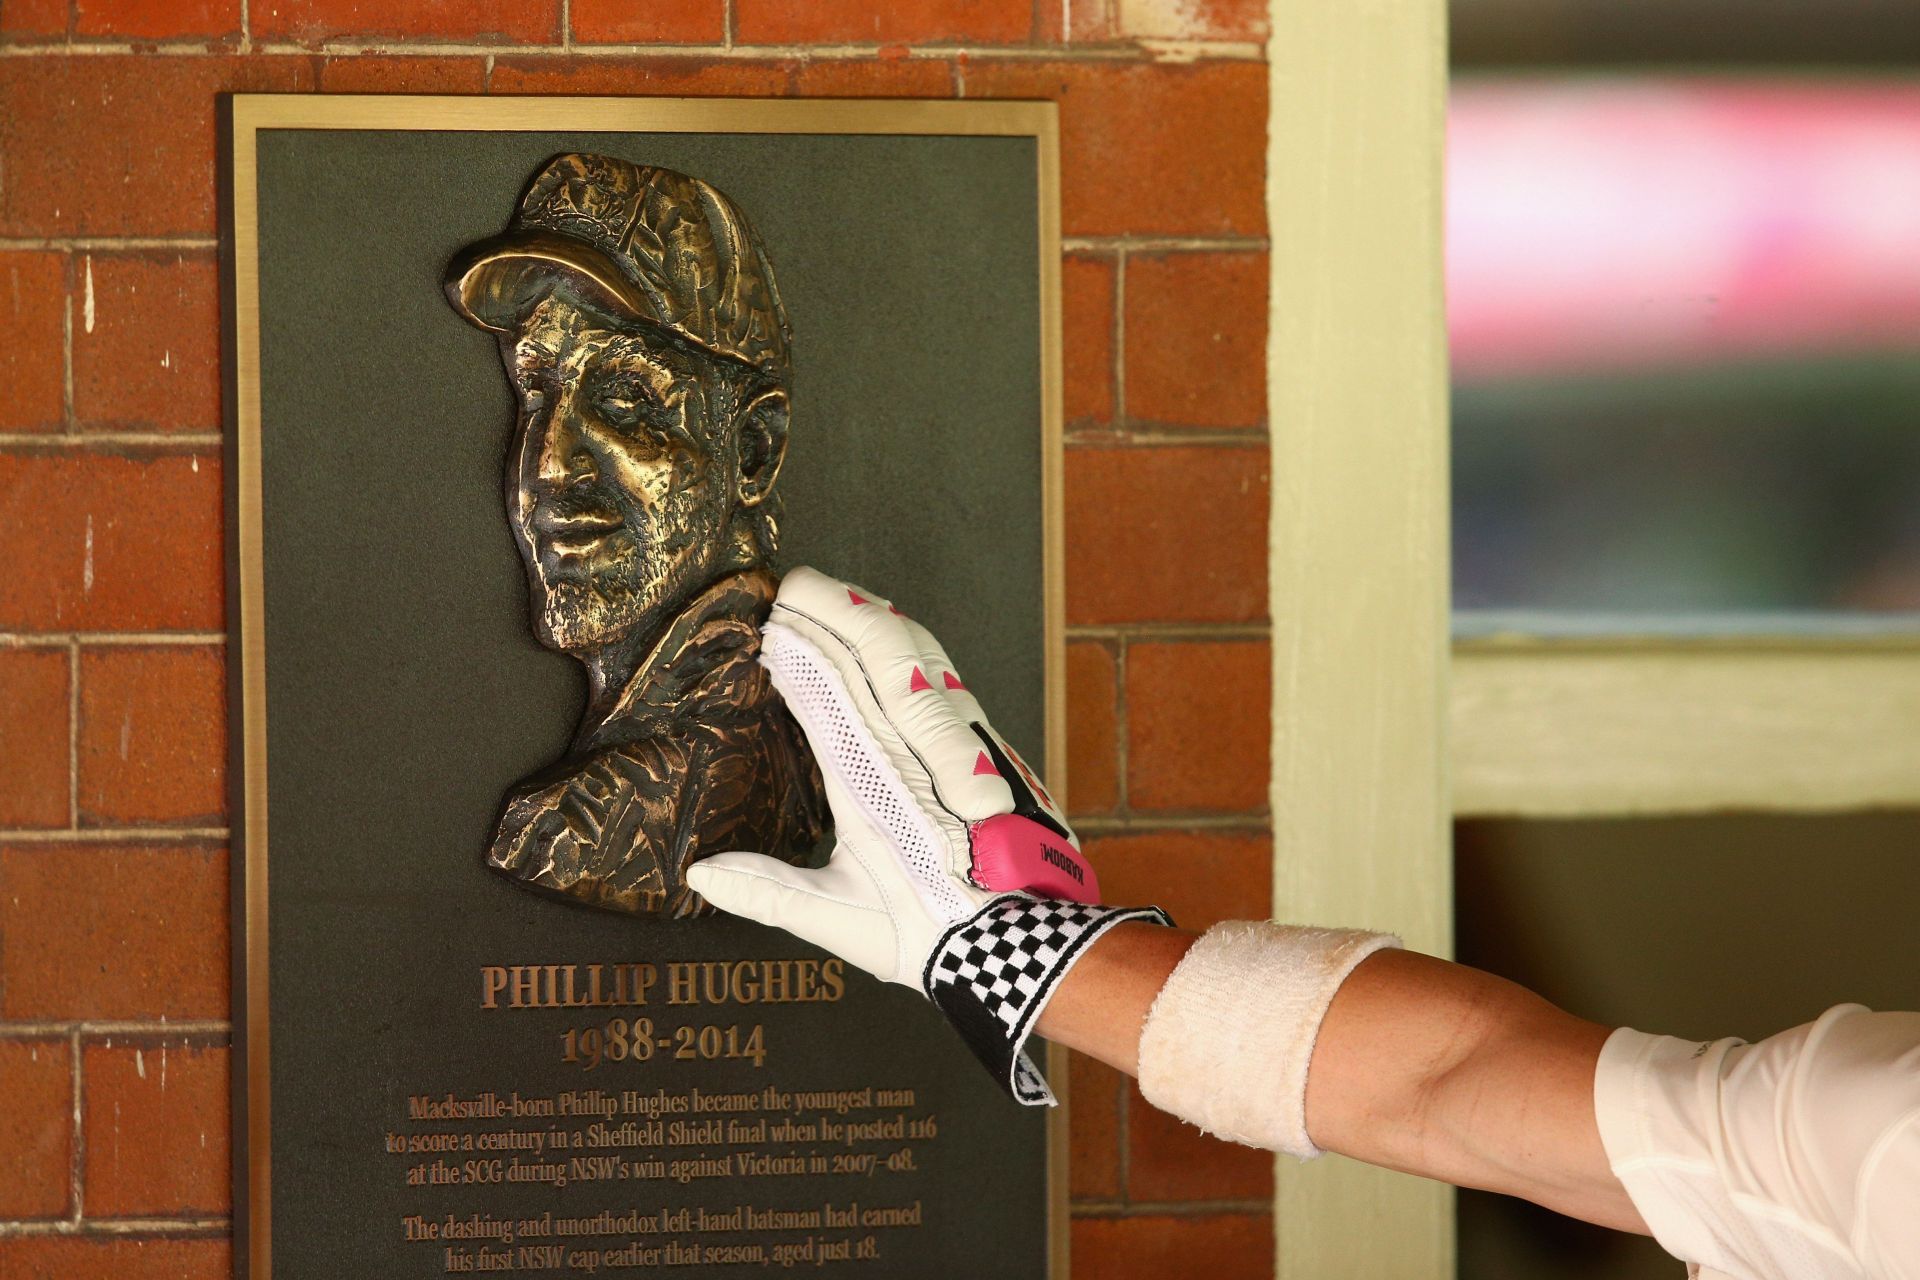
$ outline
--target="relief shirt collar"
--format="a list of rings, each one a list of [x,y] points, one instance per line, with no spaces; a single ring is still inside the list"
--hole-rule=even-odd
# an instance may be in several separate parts
[[[583,724],[576,745],[595,749],[659,731],[663,719],[689,714],[739,676],[741,663],[751,663],[758,653],[761,627],[770,612],[778,581],[769,569],[758,567],[721,578],[690,600],[672,621],[630,679],[613,707],[599,721]]]

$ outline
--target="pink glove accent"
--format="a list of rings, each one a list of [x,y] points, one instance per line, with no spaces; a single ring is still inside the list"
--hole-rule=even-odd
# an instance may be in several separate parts
[[[1097,876],[1076,847],[1040,823],[1010,812],[971,823],[972,877],[979,886],[998,892],[1026,891],[1043,897],[1095,904],[1100,902]]]

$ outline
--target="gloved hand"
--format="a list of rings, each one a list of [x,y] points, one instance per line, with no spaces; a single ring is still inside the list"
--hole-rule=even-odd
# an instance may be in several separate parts
[[[785,576],[763,634],[761,661],[809,740],[823,777],[837,832],[836,849],[825,867],[808,870],[753,853],[716,854],[688,868],[688,882],[717,907],[790,931],[877,976],[919,989],[933,1000],[988,1069],[1021,1103],[1051,1104],[1053,1095],[1020,1048],[1061,978],[1098,935],[1125,918],[1171,922],[1159,909],[1098,906],[1098,882],[1043,785],[991,726],[935,637],[881,598],[810,569],[797,567]]]

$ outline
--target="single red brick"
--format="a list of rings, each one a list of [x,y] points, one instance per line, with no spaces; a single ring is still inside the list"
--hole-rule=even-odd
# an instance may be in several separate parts
[[[0,969],[6,976],[0,1016],[19,1020],[182,1019],[225,1018],[228,1012],[228,872],[223,849],[188,845],[124,846],[46,845],[0,848]]]
[[[69,819],[69,655],[65,649],[0,649],[0,828],[65,827]],[[0,972],[11,978],[11,971],[0,966]]]
[[[823,44],[1026,43],[1033,31],[1033,0],[899,0],[879,6],[866,0],[734,0],[736,39],[745,44]]]
[[[1127,790],[1130,805],[1137,810],[1261,811],[1267,806],[1270,748],[1270,650],[1266,641],[1132,643],[1127,654],[1126,694],[1128,721]]]
[[[70,1211],[72,1177],[73,1093],[71,1054],[67,1040],[38,1038],[0,1039],[0,1128],[0,1151],[6,1155],[7,1177],[0,1180],[0,1218],[60,1218]]]
[[[1035,42],[1051,44],[1066,43],[1099,43],[1113,41],[1118,33],[1115,6],[1119,0],[1041,0],[1036,6]]]
[[[1115,378],[1114,336],[1115,322],[1115,262],[1110,256],[1070,254],[1064,258],[1062,271],[1064,379],[1064,416],[1069,427],[1108,424],[1112,420]]]
[[[952,97],[954,90],[954,65],[941,59],[917,58],[823,58],[804,60],[797,65],[788,90],[794,95],[814,97]]]
[[[1272,838],[1265,834],[1167,831],[1094,837],[1088,840],[1084,850],[1098,873],[1105,901],[1155,904],[1166,909],[1181,929],[1203,931],[1224,920],[1265,920],[1271,915]]]
[[[658,44],[719,44],[725,42],[725,0],[572,0],[569,12],[574,40],[580,43]]]
[[[115,1039],[83,1046],[84,1136],[83,1195],[88,1214],[96,1216],[200,1216],[227,1212],[231,1202],[228,1178],[228,1049],[222,1046],[202,1046],[163,1040]]]
[[[1127,1196],[1135,1202],[1160,1203],[1191,1201],[1270,1199],[1273,1193],[1273,1152],[1226,1141],[1203,1133],[1199,1128],[1148,1104],[1133,1081],[1126,1082],[1128,1116],[1127,1139]]]
[[[72,334],[75,420],[82,430],[220,430],[220,328],[217,267],[212,253],[80,254],[75,261],[76,300]]]
[[[1274,1239],[1270,1214],[1223,1213],[1217,1214],[1076,1217],[1072,1224],[1072,1253],[1074,1274],[1104,1280],[1162,1280],[1169,1276],[1205,1277],[1209,1280],[1270,1280],[1274,1272]]]
[[[230,1242],[224,1238],[147,1238],[108,1236],[26,1235],[0,1238],[0,1274],[11,1280],[230,1280],[232,1269]]]
[[[316,46],[334,40],[426,39],[519,45],[559,43],[561,0],[263,0],[250,8],[251,31],[256,39],[293,41]]]
[[[325,58],[320,64],[318,83],[321,92],[351,92],[477,94],[484,91],[486,72],[483,57],[452,57],[349,55]]]
[[[293,91],[313,87],[313,60],[308,57],[81,55],[0,58],[0,155],[6,158],[6,182],[0,188],[0,236],[148,236],[215,233],[216,95],[229,91]]]
[[[64,420],[64,334],[66,298],[66,254],[32,251],[0,251],[0,329],[8,338],[0,347],[0,385],[7,389],[0,397],[0,431],[58,431]]]
[[[225,810],[225,678],[223,649],[215,646],[107,646],[83,651],[80,678],[79,764],[79,814],[82,826],[113,826],[150,823],[208,827],[222,822]]]
[[[1117,0],[1117,18],[1120,34],[1128,38],[1184,41],[1197,40],[1260,41],[1268,34],[1267,0]]]
[[[222,495],[218,459],[214,454],[129,456],[86,452],[0,452],[0,565],[0,630],[218,630],[223,624]]]
[[[1043,98],[1060,103],[1063,225],[1069,235],[1265,235],[1264,177],[1266,66],[1255,61],[1203,61],[1184,65],[1113,59],[1065,62],[998,59],[970,63],[965,89],[969,98]]]
[[[1264,253],[1193,252],[1129,256],[1125,294],[1125,358],[1127,415],[1131,422],[1219,428],[1259,426],[1266,418],[1267,259]]]
[[[241,0],[75,0],[75,31],[78,36],[142,41],[189,37],[236,38],[241,34]]]
[[[30,41],[63,38],[68,34],[69,8],[67,0],[7,0],[0,8],[0,39],[8,41]]]
[[[1100,642],[1071,642],[1067,647],[1068,767],[1066,785],[1070,810],[1076,814],[1111,812],[1118,802],[1117,668],[1113,652]]]
[[[785,91],[794,68],[788,63],[738,59],[646,58],[595,58],[587,59],[506,58],[496,62],[489,91],[498,94],[575,94],[725,96],[777,95]]]
[[[1119,38],[1118,6],[1123,0],[1082,0],[1078,4],[1072,0],[1063,0],[1065,37],[1068,41],[1080,43],[1109,42]]]
[[[1151,621],[1254,621],[1266,615],[1268,451],[1263,447],[1070,447],[1066,452],[1065,516],[1067,621],[1073,625]]]
[[[1113,1201],[1120,1198],[1119,1125],[1122,1077],[1114,1068],[1077,1052],[1070,1055],[1069,1115],[1071,1145],[1069,1171],[1071,1197],[1077,1200]]]

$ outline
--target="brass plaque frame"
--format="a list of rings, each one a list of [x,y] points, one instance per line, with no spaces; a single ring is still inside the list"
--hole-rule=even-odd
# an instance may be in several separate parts
[[[231,686],[241,738],[234,748],[244,891],[237,908],[245,936],[235,951],[236,1021],[246,1060],[234,1074],[235,1138],[246,1157],[235,1162],[236,1221],[246,1235],[238,1272],[259,1280],[272,1277],[271,1079],[269,1049],[267,724],[261,438],[258,144],[261,133],[274,130],[862,134],[1032,137],[1037,157],[1041,404],[1041,511],[1044,611],[1045,749],[1051,787],[1064,798],[1067,790],[1062,496],[1063,438],[1058,116],[1055,103],[1026,101],[887,100],[232,94],[225,150],[230,211],[229,415],[229,502],[237,516],[236,557],[229,561]],[[1047,1118],[1047,1275],[1053,1280],[1069,1276],[1067,1053],[1049,1043],[1046,1069],[1061,1104]]]

